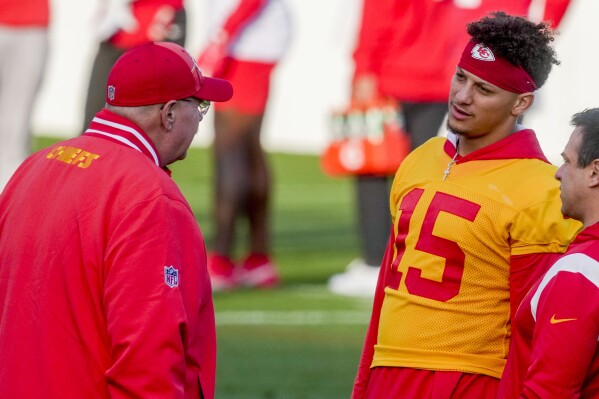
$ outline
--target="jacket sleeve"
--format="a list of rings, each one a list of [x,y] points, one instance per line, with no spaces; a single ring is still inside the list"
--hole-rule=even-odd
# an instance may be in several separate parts
[[[241,33],[246,25],[254,19],[266,4],[268,0],[241,0],[238,5],[231,13],[220,28],[213,33],[207,45],[202,51],[198,59],[198,64],[206,73],[215,77],[221,77],[227,65],[227,59],[230,48]]]
[[[393,33],[395,24],[399,24],[404,22],[394,19],[396,0],[364,0],[363,3],[361,22],[358,34],[356,46],[353,55],[355,66],[354,79],[365,74],[373,74],[380,77],[380,67]]]
[[[112,233],[106,245],[103,299],[111,358],[106,377],[111,398],[183,398],[184,393],[204,391],[204,398],[211,398],[214,387],[215,341],[214,334],[214,318],[209,281],[206,274],[205,251],[200,231],[191,211],[185,202],[162,195],[137,205],[125,213]]]
[[[513,320],[517,310],[525,296],[533,285],[551,266],[561,254],[555,253],[534,253],[536,254],[519,255],[511,256],[509,281],[510,289],[510,319]]]
[[[543,199],[519,211],[510,226],[509,237],[511,250],[509,284],[510,282],[510,302],[512,318],[524,297],[533,285],[565,251],[582,226],[580,222],[563,216],[560,209],[559,188],[555,185],[554,181],[550,181],[553,186],[545,192]]]
[[[363,349],[359,363],[357,375],[355,379],[352,395],[352,399],[364,399],[368,385],[374,352],[374,346],[377,342],[379,319],[385,293],[384,290],[387,285],[387,279],[393,259],[393,249],[394,237],[391,233],[386,249],[380,270],[375,294],[372,315],[367,332]]]
[[[540,294],[536,311],[536,321],[533,334],[530,364],[525,379],[521,399],[540,398],[547,399],[570,398],[581,398],[581,389],[596,351],[599,332],[599,287],[580,272],[567,272],[561,271],[549,281]],[[533,317],[535,313],[533,305]]]
[[[231,39],[235,38],[245,26],[249,22],[257,15],[266,4],[268,0],[242,0],[237,7],[229,16],[223,25],[223,30],[227,35]]]
[[[543,19],[546,21],[550,21],[553,28],[557,28],[561,22],[565,14],[570,3],[570,0],[546,0],[545,4],[544,17]]]

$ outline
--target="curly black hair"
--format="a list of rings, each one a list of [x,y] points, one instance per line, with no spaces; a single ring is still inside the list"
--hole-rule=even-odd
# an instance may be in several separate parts
[[[551,70],[553,64],[559,65],[555,51],[550,45],[554,38],[555,31],[550,28],[548,24],[543,22],[538,24],[534,23],[523,17],[513,16],[499,11],[467,25],[467,31],[474,41],[481,43],[490,48],[493,52],[506,59],[516,66],[521,66],[532,77],[539,88],[545,83]]]

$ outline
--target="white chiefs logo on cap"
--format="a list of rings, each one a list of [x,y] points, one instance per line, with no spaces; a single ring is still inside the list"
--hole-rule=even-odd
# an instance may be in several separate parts
[[[471,52],[472,57],[479,60],[484,61],[494,61],[495,59],[493,52],[487,47],[480,44],[476,44],[473,48]]]

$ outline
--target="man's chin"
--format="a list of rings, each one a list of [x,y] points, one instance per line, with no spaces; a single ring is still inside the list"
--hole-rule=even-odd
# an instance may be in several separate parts
[[[467,135],[467,132],[456,127],[452,125],[451,121],[448,120],[446,124],[446,127],[448,131],[456,135],[464,136]]]

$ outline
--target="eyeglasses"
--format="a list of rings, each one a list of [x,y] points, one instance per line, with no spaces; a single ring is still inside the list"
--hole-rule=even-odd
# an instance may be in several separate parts
[[[195,98],[186,98],[179,100],[182,101],[191,102],[196,103],[201,116],[205,116],[209,109],[211,104],[211,102],[207,100],[203,100]]]

